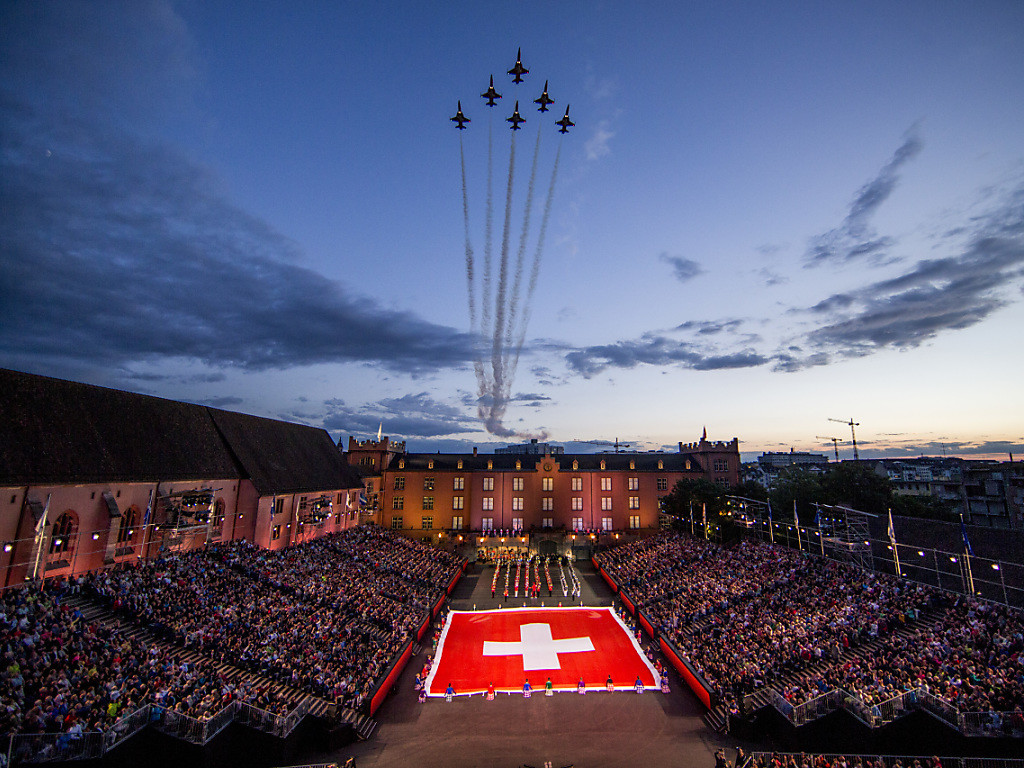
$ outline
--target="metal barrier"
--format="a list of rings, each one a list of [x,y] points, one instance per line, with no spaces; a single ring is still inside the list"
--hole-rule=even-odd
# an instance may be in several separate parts
[[[64,733],[28,734],[16,734],[11,736],[8,747],[8,765],[12,765],[99,758],[104,754],[104,734],[99,732],[77,734]]]
[[[887,768],[892,768],[898,762],[903,766],[910,766],[916,759],[923,766],[932,766],[932,756],[835,753],[800,753],[766,752],[757,751],[750,754],[745,764],[751,768],[763,768],[771,764],[772,759],[779,758],[784,765],[792,758],[796,759],[798,764],[805,758],[809,757],[814,759],[823,758],[828,764],[842,756],[848,765],[858,762],[865,764],[872,763],[880,759]],[[939,759],[943,768],[1024,768],[1024,759],[1004,758],[941,757]]]
[[[831,691],[793,707],[792,715],[789,719],[796,725],[802,725],[830,713],[840,708],[842,697],[840,691]]]
[[[285,715],[281,715],[244,703],[240,704],[234,718],[241,724],[246,725],[271,734],[280,738],[285,738],[291,733],[309,710],[309,705],[304,699],[295,709]]]
[[[875,719],[874,725],[879,726],[890,723],[903,716],[916,707],[918,699],[918,689],[913,689],[897,695],[887,700],[874,704],[871,708],[872,714]]]
[[[195,744],[204,745],[223,730],[232,722],[239,706],[239,702],[232,702],[210,718],[198,719],[173,710],[165,711],[162,721],[157,724],[158,729],[168,734]]]
[[[959,712],[959,726],[962,733],[969,736],[983,736],[996,737],[1013,736],[1018,737],[1024,735],[1024,712],[1019,711],[1001,712],[994,711],[980,712]]]
[[[950,726],[959,730],[961,726],[960,725],[959,711],[954,705],[943,698],[929,692],[923,688],[918,690],[918,706],[931,714]]]
[[[112,749],[147,726],[151,719],[151,705],[146,705],[121,716],[107,732],[103,734],[103,749],[104,753]]]

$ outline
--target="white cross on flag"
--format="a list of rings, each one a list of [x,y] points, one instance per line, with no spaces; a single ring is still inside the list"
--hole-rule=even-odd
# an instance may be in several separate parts
[[[610,608],[524,608],[474,612],[452,611],[443,629],[435,661],[426,683],[429,696],[443,696],[450,683],[458,695],[485,692],[491,684],[496,691],[520,691],[528,678],[533,688],[542,688],[550,676],[554,689],[575,691],[581,678],[590,690],[605,690],[607,678],[611,675],[615,689],[632,690],[638,676],[646,688],[658,688],[660,680],[630,632]]]

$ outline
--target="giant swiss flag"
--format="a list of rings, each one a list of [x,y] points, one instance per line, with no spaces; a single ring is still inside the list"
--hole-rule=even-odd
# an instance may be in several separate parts
[[[567,607],[563,608],[519,608],[469,612],[452,610],[443,629],[435,662],[426,681],[428,696],[443,696],[450,684],[458,696],[485,692],[490,684],[498,691],[521,691],[526,679],[534,689],[542,690],[549,676],[556,690],[576,690],[579,680],[583,679],[588,690],[604,690],[609,674],[617,690],[632,690],[638,676],[648,690],[660,687],[660,679],[628,629],[610,608]]]

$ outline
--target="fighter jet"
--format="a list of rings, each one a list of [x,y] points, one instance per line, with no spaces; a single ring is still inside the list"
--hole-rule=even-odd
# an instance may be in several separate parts
[[[523,67],[521,63],[521,47],[517,53],[517,60],[515,66],[506,73],[513,75],[513,82],[518,83],[522,82],[522,75],[529,73],[529,70]]]
[[[568,104],[564,116],[560,121],[556,121],[555,125],[560,125],[561,127],[559,132],[563,133],[567,133],[569,128],[576,125],[569,119],[569,106]]]
[[[472,121],[469,118],[465,117],[462,111],[461,102],[459,99],[458,104],[457,114],[449,119],[452,121],[457,122],[457,126],[459,130],[464,130],[466,126],[464,124]]]
[[[525,122],[525,119],[519,115],[518,106],[518,100],[515,105],[515,109],[513,115],[509,118],[506,119],[506,121],[512,123],[511,130],[519,130],[521,129],[519,124]]]
[[[495,106],[495,99],[501,99],[501,94],[497,93],[493,84],[493,75],[491,75],[489,89],[480,96],[487,99],[487,106]]]
[[[554,100],[550,99],[547,92],[548,86],[548,81],[545,81],[544,89],[541,97],[533,102],[540,104],[539,111],[544,112],[548,111],[548,105],[554,103]]]

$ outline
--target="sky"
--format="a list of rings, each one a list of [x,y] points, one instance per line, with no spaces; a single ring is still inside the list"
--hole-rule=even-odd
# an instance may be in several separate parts
[[[616,438],[638,450],[675,450],[679,441],[739,439],[744,458],[779,450],[833,452],[850,459],[852,420],[862,457],[936,455],[1001,458],[1024,451],[1024,4],[1017,2],[447,2],[229,2],[222,0],[61,2],[6,0],[0,11],[0,366],[325,427],[341,443],[385,433],[416,451],[480,451],[537,437],[580,452],[601,450]],[[501,98],[492,108],[481,97],[492,75]],[[509,74],[520,48],[526,73],[517,84]],[[518,132],[507,121],[517,104],[526,121]],[[452,120],[458,103],[470,121],[461,132]],[[537,111],[545,82],[553,105]],[[566,106],[574,127],[558,131]]]

